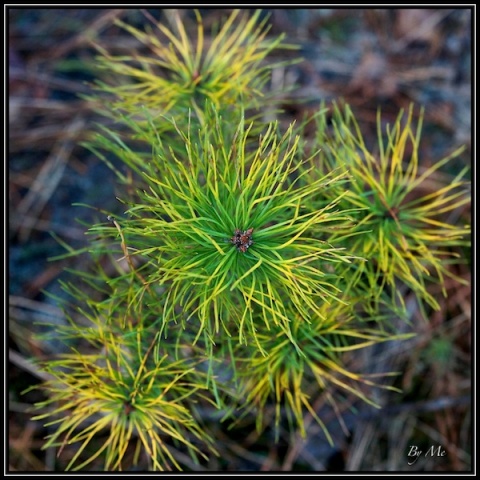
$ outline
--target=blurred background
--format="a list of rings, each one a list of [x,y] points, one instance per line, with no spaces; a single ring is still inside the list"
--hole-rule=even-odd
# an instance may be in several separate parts
[[[50,357],[66,348],[51,336],[40,341],[35,335],[45,331],[42,322],[65,322],[53,296],[63,296],[58,280],[69,280],[68,268],[84,268],[81,258],[51,261],[64,252],[62,241],[75,248],[87,247],[86,229],[93,223],[105,220],[98,209],[120,212],[114,176],[107,166],[80,145],[97,122],[110,121],[92,111],[82,96],[91,92],[95,61],[94,41],[108,49],[129,51],[139,46],[135,39],[112,24],[117,17],[140,28],[147,20],[141,9],[36,8],[8,8],[8,281],[9,295],[7,384],[9,395],[7,422],[8,448],[8,471],[62,471],[70,458],[67,445],[59,458],[54,450],[40,450],[47,431],[40,422],[32,421],[31,405],[43,398],[39,392],[21,393],[44,379],[33,361]],[[467,8],[433,9],[348,9],[276,9],[263,11],[270,19],[272,37],[285,32],[287,41],[300,46],[303,63],[274,69],[270,88],[282,90],[296,84],[295,91],[284,96],[282,120],[287,124],[318,108],[319,103],[343,100],[351,105],[368,144],[376,140],[376,114],[380,107],[384,122],[393,122],[401,109],[413,102],[426,108],[420,158],[425,168],[465,144],[466,149],[443,174],[442,181],[471,163],[472,10]],[[217,426],[219,458],[191,469],[210,471],[441,471],[464,472],[472,470],[471,287],[447,280],[447,298],[438,293],[441,311],[428,313],[428,321],[413,309],[410,323],[417,337],[394,348],[351,359],[356,369],[368,371],[377,362],[390,362],[392,370],[401,372],[395,384],[403,393],[381,392],[376,400],[384,407],[379,410],[346,402],[342,425],[334,424],[336,445],[330,448],[315,423],[307,431],[307,438],[292,442],[286,436],[276,445],[267,434],[257,436],[253,427],[230,431]],[[229,9],[200,9],[207,29],[229,13]],[[194,36],[197,29],[192,9],[178,10]],[[465,265],[457,266],[455,273],[470,282],[471,258],[466,253]],[[173,11],[149,8],[147,14],[167,23]],[[273,53],[271,61],[292,58],[299,52],[281,51]],[[411,466],[412,445],[424,454]],[[429,448],[440,446],[445,455],[425,455]],[[468,209],[459,213],[467,223],[472,211]],[[319,410],[323,412],[321,392],[317,393]]]

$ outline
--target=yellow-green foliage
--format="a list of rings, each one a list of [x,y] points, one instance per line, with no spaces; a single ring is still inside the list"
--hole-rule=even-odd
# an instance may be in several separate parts
[[[71,353],[44,365],[52,380],[44,386],[50,399],[39,404],[53,431],[44,446],[81,445],[67,467],[79,469],[102,457],[106,471],[128,468],[137,463],[141,454],[148,456],[152,470],[181,469],[173,449],[180,448],[195,461],[215,453],[215,441],[194,405],[207,405],[222,412],[224,422],[233,425],[245,416],[255,415],[259,432],[266,426],[265,409],[274,404],[277,431],[284,414],[289,424],[305,435],[304,418],[309,413],[331,437],[311,402],[310,393],[334,386],[376,405],[364,388],[382,386],[361,372],[350,371],[343,362],[343,353],[410,336],[394,332],[388,315],[401,313],[404,307],[395,287],[400,283],[411,288],[422,302],[438,307],[425,282],[433,273],[440,284],[449,273],[445,259],[452,247],[467,243],[468,225],[450,225],[443,215],[469,201],[461,171],[451,183],[426,196],[414,194],[424,181],[460,151],[424,170],[419,159],[420,127],[413,127],[412,109],[385,133],[379,130],[377,151],[369,152],[350,108],[334,108],[332,128],[327,126],[325,108],[319,106],[315,141],[306,148],[302,129],[292,125],[283,132],[278,124],[251,115],[251,109],[266,108],[261,93],[271,67],[264,63],[272,49],[283,45],[281,38],[267,41],[265,23],[258,25],[259,11],[247,17],[234,10],[205,49],[203,28],[199,14],[196,40],[189,39],[182,23],[177,18],[174,31],[157,24],[162,40],[155,33],[120,24],[150,50],[118,58],[104,51],[100,64],[120,81],[100,84],[97,105],[108,94],[103,106],[119,127],[101,128],[89,148],[106,161],[113,154],[130,169],[134,177],[117,170],[120,185],[128,186],[119,198],[125,207],[123,216],[105,216],[105,222],[91,227],[91,254],[97,266],[93,272],[78,272],[78,284],[64,286],[76,311],[68,327],[58,330],[58,336],[73,344]],[[106,263],[116,267],[107,274]],[[329,397],[334,408],[339,399]]]

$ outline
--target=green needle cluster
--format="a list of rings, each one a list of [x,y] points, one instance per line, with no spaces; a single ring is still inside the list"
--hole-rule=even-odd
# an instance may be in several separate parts
[[[196,40],[191,40],[178,17],[172,30],[157,22],[155,30],[142,31],[120,22],[148,51],[115,57],[100,47],[100,66],[116,77],[110,83],[102,78],[92,98],[117,125],[99,128],[88,148],[109,164],[113,155],[130,171],[115,170],[124,195],[118,195],[125,213],[105,216],[104,222],[92,226],[89,251],[94,269],[77,273],[78,282],[63,285],[72,301],[64,307],[70,323],[56,332],[71,348],[70,353],[44,363],[52,379],[43,386],[49,399],[39,405],[51,431],[44,448],[80,444],[67,468],[82,469],[102,458],[104,470],[129,469],[146,456],[151,470],[182,469],[176,451],[198,463],[219,452],[212,432],[199,411],[206,408],[220,412],[224,422],[233,425],[254,414],[259,432],[266,427],[265,409],[274,405],[276,434],[283,420],[306,436],[304,418],[311,414],[331,442],[331,435],[313,406],[310,395],[335,387],[376,406],[368,390],[383,383],[346,367],[344,353],[411,336],[395,332],[388,316],[405,314],[405,307],[396,287],[401,284],[413,290],[420,301],[438,309],[438,303],[428,291],[428,278],[443,283],[455,258],[454,247],[468,246],[469,225],[450,225],[444,215],[469,202],[463,170],[433,194],[416,194],[426,180],[460,151],[423,170],[419,159],[420,127],[413,127],[413,108],[384,133],[379,126],[377,150],[368,150],[350,108],[335,106],[329,123],[325,106],[319,106],[314,140],[306,144],[302,125],[283,129],[260,114],[275,105],[262,92],[272,67],[265,62],[273,49],[285,46],[280,38],[268,41],[266,21],[259,23],[260,11],[247,15],[235,10],[206,47],[202,22],[198,12]],[[329,396],[333,409],[342,400]]]

